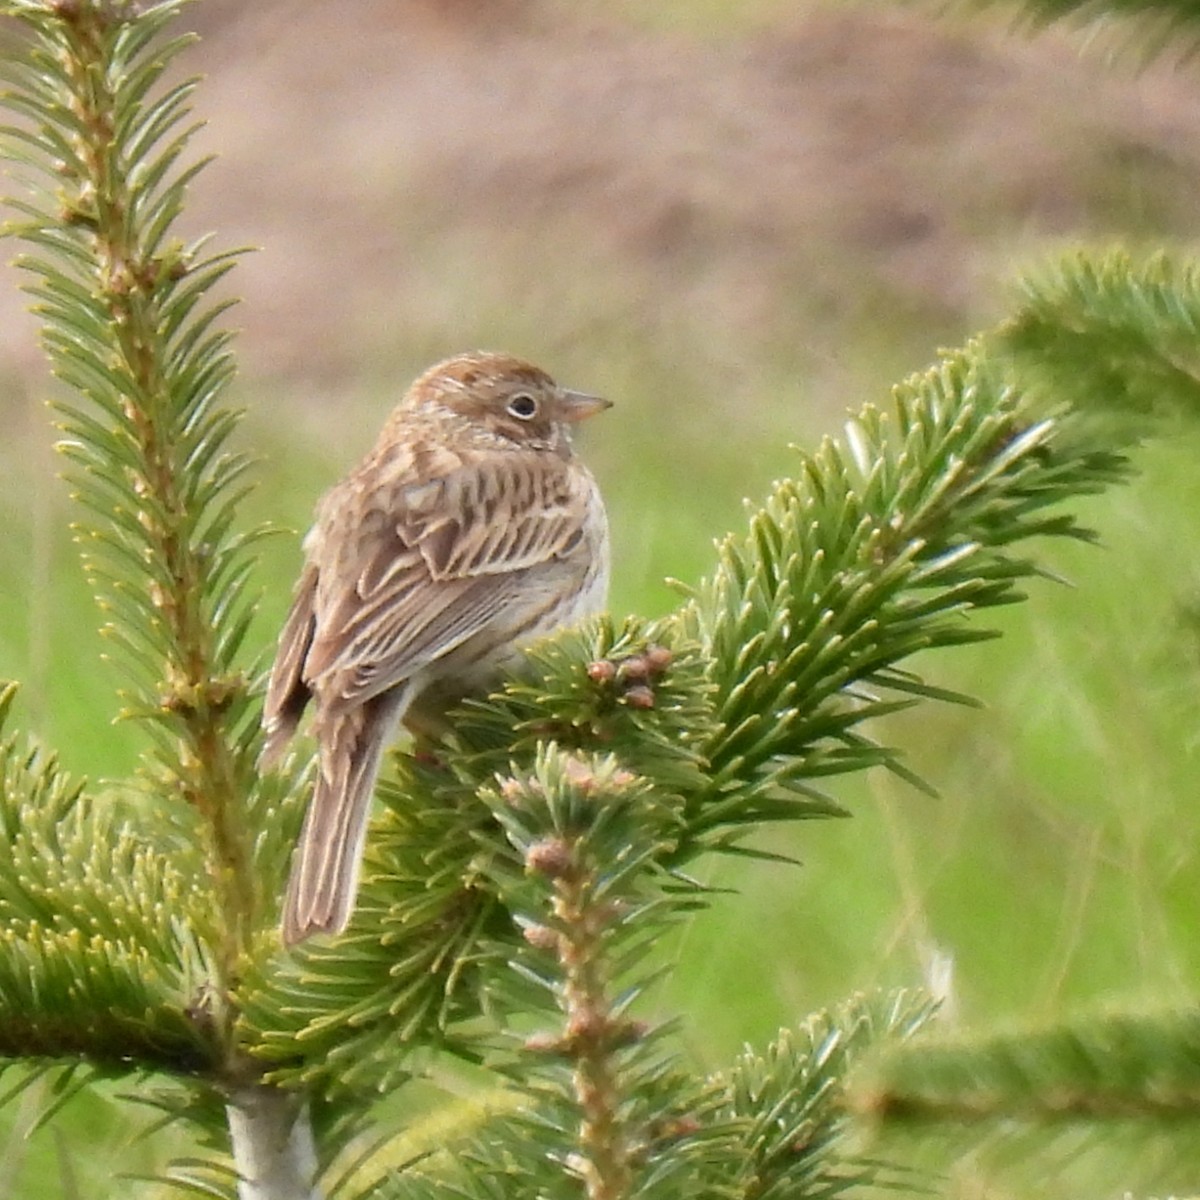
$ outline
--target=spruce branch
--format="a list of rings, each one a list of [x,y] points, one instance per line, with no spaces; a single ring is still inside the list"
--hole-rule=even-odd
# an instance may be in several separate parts
[[[492,818],[492,830],[478,832],[478,869],[508,914],[489,953],[492,1020],[476,1049],[528,1103],[491,1119],[454,1149],[449,1160],[440,1154],[383,1184],[375,1195],[580,1195],[606,1200],[653,1194],[649,1182],[695,1168],[691,1156],[680,1148],[686,1125],[682,1104],[696,1090],[661,1051],[661,1031],[647,1028],[629,1014],[648,981],[645,965],[656,933],[687,905],[655,862],[677,829],[678,797],[661,795],[610,756],[598,757],[543,741],[530,769],[497,774],[479,796]],[[531,1016],[543,1027],[514,1049],[513,1034],[496,1036],[516,1016],[526,1028]]]
[[[618,625],[605,617],[538,643],[497,695],[467,702],[454,716],[451,732],[440,746],[397,753],[378,790],[386,808],[371,829],[358,907],[345,935],[331,943],[316,941],[252,966],[239,993],[244,1041],[272,1068],[271,1078],[298,1082],[329,1094],[369,1092],[401,1083],[412,1070],[405,1051],[429,1041],[468,1055],[474,1053],[468,1026],[490,1004],[490,990],[516,936],[506,908],[487,878],[488,864],[506,844],[485,797],[499,777],[533,770],[549,739],[565,751],[600,753],[618,746],[623,767],[652,781],[656,790],[676,803],[704,782],[698,745],[711,729],[711,692],[705,659],[670,628],[631,619]],[[652,676],[654,706],[642,707],[638,689]],[[656,666],[644,677],[636,664],[649,657]]]
[[[21,258],[54,371],[77,395],[61,408],[60,430],[75,497],[91,514],[76,530],[106,623],[103,630],[126,677],[121,717],[138,721],[149,739],[141,780],[149,829],[119,818],[112,796],[77,803],[42,847],[38,811],[24,806],[11,827],[15,876],[0,883],[0,901],[12,914],[0,960],[0,998],[13,1009],[11,1054],[84,1062],[125,1073],[150,1069],[193,1079],[194,1090],[235,1092],[242,1174],[260,1190],[314,1169],[300,1152],[307,1137],[308,1112],[296,1110],[296,1138],[279,1154],[272,1111],[295,1103],[258,1086],[259,1069],[237,1043],[235,986],[243,960],[260,950],[262,932],[271,919],[296,807],[287,775],[260,778],[258,708],[242,647],[255,611],[249,583],[261,530],[242,531],[236,523],[250,462],[228,448],[239,415],[223,403],[233,371],[229,334],[218,326],[228,303],[211,297],[237,256],[182,242],[174,232],[190,181],[205,162],[188,160],[192,81],[170,82],[167,74],[189,38],[168,35],[181,0],[144,5],[115,0],[10,0],[0,10],[24,24],[30,38],[9,67],[7,146],[27,175],[7,230],[30,247]],[[4,801],[21,798],[20,780],[9,782]]]
[[[617,973],[629,974],[648,948],[644,930],[661,922],[650,910],[669,903],[668,896],[648,890],[648,870],[672,836],[676,818],[670,805],[659,806],[653,793],[613,759],[590,760],[546,746],[531,777],[506,776],[489,796],[490,806],[524,868],[522,878],[494,862],[501,893],[521,926],[533,960],[521,972],[537,989],[547,991],[562,1014],[560,1028],[528,1039],[526,1051],[555,1062],[541,1070],[551,1088],[557,1081],[571,1111],[574,1147],[561,1164],[581,1181],[588,1200],[620,1200],[635,1193],[635,1175],[658,1113],[642,1114],[630,1080],[655,1066],[645,1062],[648,1032],[624,1014],[645,984],[635,978],[619,991]],[[569,1069],[569,1082],[558,1066]]]
[[[1200,408],[1200,264],[1161,252],[1140,258],[1118,248],[1089,252],[1081,249],[1026,273],[1019,283],[1016,311],[989,339],[989,350],[1025,391],[1080,413],[1101,412],[1109,425],[1124,420],[1132,439],[1151,431],[1150,418],[1197,416]]]
[[[203,241],[187,246],[172,235],[190,180],[204,163],[182,163],[194,126],[187,124],[192,81],[164,87],[164,73],[189,39],[164,35],[181,4],[38,3],[16,0],[4,9],[27,25],[33,43],[13,67],[15,86],[5,98],[22,122],[7,129],[13,156],[32,170],[31,199],[11,203],[20,216],[8,230],[34,247],[18,261],[35,279],[28,287],[44,324],[43,339],[56,373],[81,397],[62,408],[61,448],[71,462],[75,495],[95,516],[78,530],[86,567],[108,621],[104,630],[129,678],[123,715],[140,720],[154,739],[153,789],[162,804],[186,804],[198,813],[217,904],[208,924],[226,976],[265,904],[252,859],[249,815],[262,795],[254,767],[257,733],[248,677],[237,658],[253,612],[247,590],[257,532],[238,532],[233,523],[248,463],[225,448],[237,415],[217,404],[233,373],[228,335],[214,325],[226,305],[208,300],[209,291],[233,265],[233,255],[206,253]]]
[[[526,1099],[524,1108],[489,1119],[470,1138],[387,1180],[372,1193],[376,1200],[454,1195],[467,1198],[520,1194],[613,1200],[690,1195],[756,1198],[844,1194],[887,1173],[856,1152],[843,1085],[850,1069],[876,1041],[910,1036],[930,1016],[929,1002],[911,995],[854,999],[835,1012],[816,1014],[796,1033],[785,1031],[763,1056],[747,1051],[728,1072],[700,1082],[689,1077],[663,1048],[663,1028],[650,1029],[631,1014],[654,974],[652,948],[657,932],[688,909],[692,899],[658,864],[680,829],[679,799],[664,797],[609,756],[597,758],[545,744],[531,772],[501,776],[483,795],[508,845],[493,845],[486,870],[522,932],[521,942],[505,944],[510,970],[494,982],[496,1004],[503,1010],[541,1017],[549,1025],[527,1037],[521,1053],[492,1060]]]
[[[1134,53],[1145,63],[1166,53],[1187,62],[1200,50],[1200,5],[1193,0],[955,0],[952,7],[969,11],[1003,10],[1013,13],[1018,26],[1036,32],[1060,23],[1114,36],[1117,48]]]
[[[864,728],[869,720],[927,698],[970,703],[970,699],[927,683],[902,664],[919,651],[956,646],[995,636],[967,619],[987,609],[1023,600],[1020,582],[1042,574],[1037,562],[1016,549],[1038,537],[1091,538],[1063,506],[1123,479],[1129,471],[1112,426],[1097,427],[1080,411],[1055,412],[1010,384],[977,342],[895,389],[892,414],[869,405],[849,421],[844,444],[828,438],[751,518],[748,532],[722,541],[717,569],[678,614],[681,631],[709,654],[715,688],[716,730],[701,748],[709,779],[689,800],[680,856],[727,847],[762,822],[833,815],[841,811],[820,785],[828,777],[881,765],[920,785],[894,750],[874,743]]]
[[[814,1013],[795,1031],[785,1029],[763,1054],[748,1049],[718,1078],[723,1097],[723,1117],[740,1132],[738,1154],[731,1158],[730,1194],[757,1200],[782,1200],[786,1197],[854,1194],[864,1183],[899,1186],[903,1174],[862,1156],[856,1149],[858,1135],[848,1086],[862,1063],[889,1045],[904,1045],[929,1022],[935,1006],[919,993],[902,992],[856,995],[834,1009]]]
[[[153,847],[140,842],[131,830],[117,828],[110,812],[60,769],[56,759],[16,733],[0,738],[0,840],[9,867],[0,877],[0,1060],[85,1060],[98,1069],[124,1074],[133,1060],[143,1067],[188,1074],[208,1066],[219,1053],[204,1020],[196,1019],[205,1002],[205,981],[211,969],[202,946],[188,931],[185,913],[191,899],[186,875]],[[11,684],[0,690],[0,732],[9,713],[16,689]]]
[[[855,1105],[870,1114],[898,1122],[984,1123],[1013,1118],[1051,1122],[1074,1118],[1100,1119],[1193,1117],[1200,1100],[1200,1016],[1192,1009],[1078,1015],[1062,1023],[1014,1028],[998,1034],[923,1037],[887,1051],[855,1087]]]

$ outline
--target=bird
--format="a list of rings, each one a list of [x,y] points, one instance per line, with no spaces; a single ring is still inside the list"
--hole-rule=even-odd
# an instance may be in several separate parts
[[[572,446],[576,424],[612,406],[604,398],[560,387],[544,370],[508,354],[477,351],[442,360],[417,378],[389,416],[373,448],[317,505],[314,523],[303,543],[305,560],[279,640],[264,703],[262,764],[267,769],[279,760],[310,704],[318,757],[315,782],[293,858],[280,921],[281,940],[290,947],[314,934],[344,931],[355,905],[372,797],[383,754],[403,723],[417,732],[437,724],[453,701],[485,688],[525,644],[604,608],[611,565],[608,521],[599,486]]]

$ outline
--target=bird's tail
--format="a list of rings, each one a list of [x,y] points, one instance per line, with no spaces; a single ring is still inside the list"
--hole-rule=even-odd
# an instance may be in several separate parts
[[[281,932],[284,943],[290,946],[318,932],[338,933],[344,929],[354,908],[373,792],[382,754],[394,729],[400,706],[394,697],[381,696],[331,720],[320,736],[319,772],[293,860],[281,918]]]

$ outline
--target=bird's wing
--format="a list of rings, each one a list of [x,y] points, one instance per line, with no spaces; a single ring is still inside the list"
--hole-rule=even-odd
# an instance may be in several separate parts
[[[567,555],[582,541],[585,506],[593,485],[583,467],[540,455],[511,453],[481,469],[465,463],[437,478],[359,491],[353,528],[344,518],[318,527],[321,570],[315,593],[315,633],[306,659],[305,676],[328,703],[353,705],[396,685],[468,640],[522,595],[529,571]],[[331,514],[339,509],[335,498],[324,510]]]
[[[292,605],[281,634],[264,704],[263,722],[267,737],[263,751],[263,763],[268,764],[276,759],[294,732],[311,694],[304,678],[305,662],[314,634],[314,620],[313,605],[317,582],[317,569],[310,564],[303,572],[297,585]]]

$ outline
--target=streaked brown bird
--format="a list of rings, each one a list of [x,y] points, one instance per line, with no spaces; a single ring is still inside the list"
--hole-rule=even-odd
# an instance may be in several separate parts
[[[610,543],[604,504],[592,475],[572,451],[571,432],[576,423],[610,406],[607,400],[561,388],[541,369],[508,355],[477,352],[442,361],[417,379],[389,418],[375,446],[352,472],[323,497],[304,545],[306,561],[279,644],[265,702],[265,766],[280,756],[311,699],[319,762],[316,783],[291,868],[280,930],[286,944],[344,928],[353,909],[374,786],[381,758],[400,721],[416,728],[438,717],[450,701],[486,685],[520,645],[600,609],[606,600]]]

